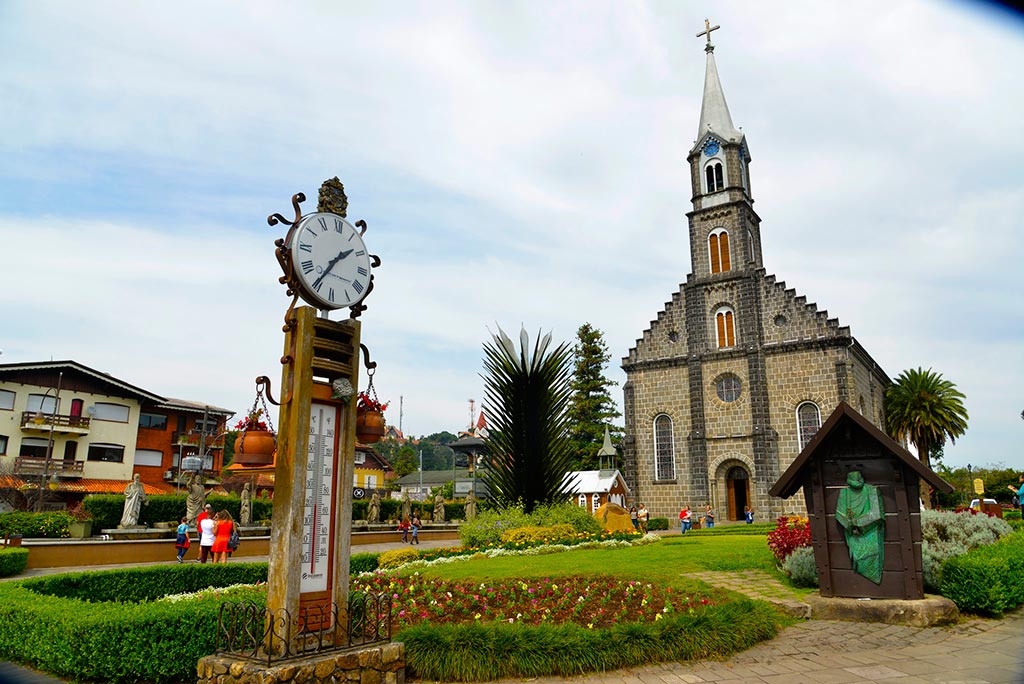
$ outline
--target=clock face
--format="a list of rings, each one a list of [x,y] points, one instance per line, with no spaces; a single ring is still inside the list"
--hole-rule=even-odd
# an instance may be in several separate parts
[[[317,212],[303,217],[293,230],[290,245],[293,272],[302,298],[309,303],[321,309],[335,309],[356,304],[365,297],[369,289],[371,274],[370,259],[358,230],[343,218],[334,214]]]
[[[706,157],[711,157],[717,154],[720,150],[720,146],[717,140],[711,139],[705,144],[704,149],[704,153]]]

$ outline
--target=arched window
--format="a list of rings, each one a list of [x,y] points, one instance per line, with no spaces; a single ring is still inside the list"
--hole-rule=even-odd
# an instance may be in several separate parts
[[[671,418],[664,414],[656,416],[654,423],[655,465],[655,480],[675,480],[674,449]]]
[[[723,189],[724,185],[723,174],[723,166],[721,161],[716,160],[707,164],[705,168],[705,178],[707,193],[713,193]]]
[[[734,313],[729,307],[722,307],[716,313],[716,323],[717,345],[719,349],[735,347],[735,330]]]
[[[718,229],[709,234],[709,243],[711,270],[712,274],[731,271],[731,262],[728,232],[723,229]]]
[[[587,504],[587,498],[586,494],[582,493],[578,495],[578,505],[581,507],[586,508]]]
[[[596,493],[592,495],[592,503],[591,507],[592,509],[592,513],[597,511],[601,505],[601,498],[599,494]]]
[[[820,412],[818,406],[812,402],[804,402],[799,405],[797,409],[797,418],[800,448],[801,452],[815,435],[820,426]]]

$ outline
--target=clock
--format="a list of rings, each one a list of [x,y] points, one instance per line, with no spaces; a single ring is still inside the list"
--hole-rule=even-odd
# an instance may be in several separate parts
[[[719,152],[720,148],[719,141],[712,139],[705,144],[704,148],[704,152],[705,156],[710,157],[714,156]]]
[[[293,227],[289,245],[294,281],[302,298],[308,303],[320,309],[330,310],[358,304],[369,292],[371,277],[370,257],[359,231],[345,219],[333,213],[317,212],[306,215]]]

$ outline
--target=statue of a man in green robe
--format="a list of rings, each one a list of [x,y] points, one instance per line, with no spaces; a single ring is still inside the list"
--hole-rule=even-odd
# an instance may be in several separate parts
[[[835,515],[837,521],[843,528],[854,571],[877,584],[881,582],[884,553],[885,513],[881,494],[877,486],[866,484],[860,471],[851,471],[847,478],[847,487],[840,492]]]

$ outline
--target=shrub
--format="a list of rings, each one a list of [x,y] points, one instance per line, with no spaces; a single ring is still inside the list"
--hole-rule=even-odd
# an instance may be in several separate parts
[[[819,587],[819,581],[813,547],[809,546],[801,546],[793,550],[782,563],[782,568],[796,586],[803,587]]]
[[[797,548],[811,545],[811,533],[808,519],[796,516],[783,516],[777,519],[775,528],[768,535],[768,545],[779,562],[783,561]]]
[[[649,531],[660,530],[669,530],[669,522],[668,518],[662,517],[656,517],[649,519],[647,527]]]
[[[481,512],[472,522],[463,523],[459,529],[460,540],[463,546],[473,548],[480,548],[500,545],[502,534],[509,530],[528,526],[532,523],[530,517],[524,513],[521,507],[509,507],[504,509]]]
[[[602,524],[586,508],[569,503],[547,504],[537,506],[530,515],[532,523],[537,526],[553,526],[563,524],[569,524],[575,532],[594,534],[602,532]]]
[[[703,528],[696,530],[691,530],[691,532],[700,534],[702,536],[738,535],[765,536],[775,528],[775,523],[762,522],[764,523],[725,525],[717,525],[713,528]]]
[[[985,515],[975,515],[969,512],[955,513],[944,511],[924,510],[921,514],[923,575],[924,585],[927,590],[934,592],[941,591],[944,562],[953,557],[963,555],[974,549],[991,544],[1012,531],[1010,525],[999,519]]]
[[[575,535],[575,531],[570,524],[559,524],[550,526],[529,526],[507,531],[502,534],[501,541],[504,544],[545,543],[556,542]]]
[[[18,547],[8,547],[0,549],[0,577],[10,577],[22,573],[25,569],[27,565],[29,550]]]
[[[357,574],[365,572],[372,572],[379,568],[379,564],[378,560],[380,553],[363,552],[365,553],[359,553],[351,554],[350,559],[350,574]]]
[[[419,555],[416,551],[410,548],[401,548],[384,552],[380,554],[377,560],[379,569],[390,569],[418,559]]]
[[[0,533],[7,534],[19,534],[27,538],[61,538],[70,536],[68,525],[74,520],[70,514],[64,511],[36,513],[16,511],[0,514]]]
[[[1017,533],[994,544],[979,547],[963,555],[950,558],[942,564],[941,594],[955,602],[961,611],[986,615],[998,616],[1024,603],[1024,535]]]

